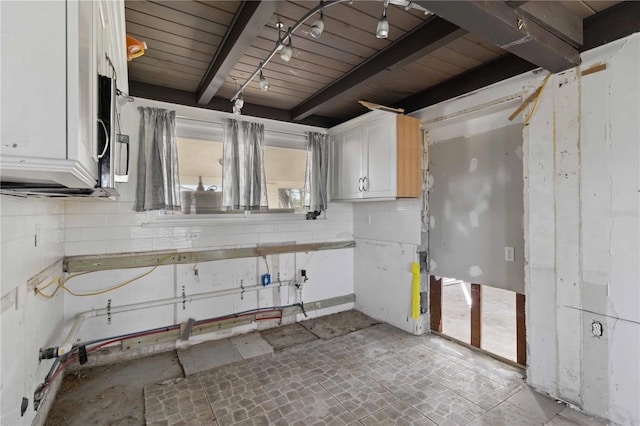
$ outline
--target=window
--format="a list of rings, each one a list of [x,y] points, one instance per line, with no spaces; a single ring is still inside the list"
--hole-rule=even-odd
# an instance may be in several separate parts
[[[217,141],[178,137],[178,152],[182,205],[182,214],[202,214],[221,213],[222,199],[223,145],[221,141]],[[307,153],[305,149],[298,149],[273,146],[265,146],[265,173],[267,182],[268,204],[269,210],[276,211],[283,209],[303,213],[303,198],[302,193],[304,185]]]

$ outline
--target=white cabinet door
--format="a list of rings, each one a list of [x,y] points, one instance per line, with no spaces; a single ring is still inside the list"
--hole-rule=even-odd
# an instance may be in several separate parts
[[[67,76],[68,86],[68,158],[77,161],[80,167],[84,167],[91,176],[98,177],[97,167],[96,136],[97,128],[97,55],[94,43],[96,39],[94,32],[96,28],[97,7],[92,1],[69,2],[67,6],[68,38]]]
[[[0,74],[1,78],[1,143],[0,152],[3,158],[18,157],[22,159],[45,158],[62,160],[66,159],[66,58],[65,3],[57,1],[24,2],[14,1],[4,1],[0,3],[1,14],[1,45],[2,57]]]
[[[362,198],[364,194],[360,190],[363,174],[363,136],[362,127],[358,126],[336,136],[335,147],[335,162],[336,168],[334,176],[337,180],[336,188],[337,192],[335,199],[353,199]]]
[[[365,188],[364,198],[370,198],[395,197],[397,193],[397,152],[396,129],[396,119],[394,114],[364,125],[365,138],[364,140]]]

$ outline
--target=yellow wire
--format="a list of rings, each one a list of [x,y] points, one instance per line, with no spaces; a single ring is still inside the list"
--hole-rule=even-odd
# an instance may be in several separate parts
[[[150,274],[160,266],[163,266],[165,261],[177,255],[188,254],[195,258],[196,261],[194,267],[195,269],[197,266],[199,261],[196,253],[190,253],[174,253],[161,259],[158,264],[146,272],[115,286],[100,291],[85,293],[77,293],[71,290],[67,287],[65,285],[68,281],[79,276],[98,271],[91,271],[81,272],[70,276],[63,280],[59,276],[43,287],[35,289],[35,292],[48,299],[53,298],[59,289],[62,289],[74,296],[80,297],[100,295],[121,288],[138,280]],[[43,293],[42,291],[55,283],[57,283],[56,289],[50,294]]]
[[[548,81],[552,74],[553,73],[549,73],[546,77],[541,86],[538,94],[535,100],[534,104],[530,113],[526,120],[523,123],[525,126],[528,125],[534,114],[537,108],[540,99],[546,85]]]
[[[270,274],[269,264],[268,263],[266,255],[264,255],[263,258],[264,259],[268,275],[269,274]]]

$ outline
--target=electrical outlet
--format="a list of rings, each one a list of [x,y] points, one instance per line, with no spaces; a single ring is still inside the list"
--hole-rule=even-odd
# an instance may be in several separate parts
[[[199,233],[195,232],[194,232],[187,234],[188,240],[198,240],[199,238]]]
[[[602,337],[603,335],[603,326],[601,322],[597,321],[592,321],[591,326],[592,335],[596,337]]]
[[[505,247],[505,253],[504,251],[505,257],[505,261],[510,262],[514,262],[515,260],[515,256],[514,247]]]

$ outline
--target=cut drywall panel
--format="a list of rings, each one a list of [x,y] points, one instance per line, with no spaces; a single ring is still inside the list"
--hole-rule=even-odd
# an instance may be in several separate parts
[[[439,275],[524,293],[524,252],[522,154],[522,126],[515,125],[478,134],[465,138],[458,138],[429,144],[429,174],[432,185],[429,193],[431,274]],[[512,262],[505,260],[505,247],[514,248],[515,257]]]
[[[356,309],[378,320],[387,322],[410,333],[415,333],[415,321],[411,319],[412,285],[412,263],[417,261],[417,246],[412,244],[356,239],[355,258],[355,277]]]

